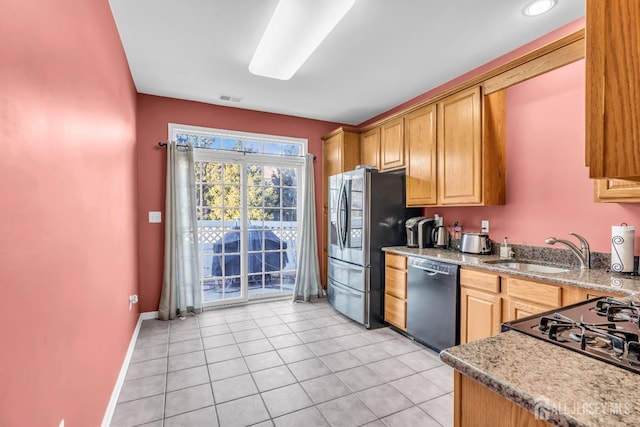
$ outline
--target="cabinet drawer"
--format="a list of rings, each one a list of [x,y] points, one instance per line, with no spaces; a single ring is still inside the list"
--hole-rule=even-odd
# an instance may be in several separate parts
[[[385,258],[386,266],[391,267],[402,270],[407,270],[407,257],[402,255],[393,254],[393,253],[386,252]]]
[[[391,324],[403,330],[406,330],[406,302],[403,300],[394,297],[386,293],[385,298],[385,320]]]
[[[509,277],[507,280],[507,294],[511,297],[517,298],[528,301],[553,307],[557,307],[561,306],[561,287],[548,284],[539,283],[526,280]]]
[[[407,273],[403,271],[387,267],[385,269],[385,293],[390,294],[400,299],[406,299],[406,295]]]
[[[482,290],[494,293],[500,293],[500,276],[495,274],[482,272],[468,269],[460,269],[460,282],[461,286]]]

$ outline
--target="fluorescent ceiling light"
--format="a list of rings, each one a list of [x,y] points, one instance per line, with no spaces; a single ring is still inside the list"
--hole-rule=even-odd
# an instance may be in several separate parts
[[[531,3],[524,8],[523,13],[527,16],[537,16],[545,13],[552,9],[557,4],[557,0],[536,0]]]
[[[289,80],[352,7],[356,0],[280,0],[249,65],[249,70],[252,74],[283,80]]]

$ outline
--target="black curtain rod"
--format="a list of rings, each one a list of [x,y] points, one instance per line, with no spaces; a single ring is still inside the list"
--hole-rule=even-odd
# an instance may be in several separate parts
[[[161,141],[157,143],[160,147],[164,147],[168,145],[166,142]],[[187,145],[182,144],[178,144],[175,146],[180,147],[187,147]],[[317,159],[316,155],[313,155],[313,160],[315,160]],[[235,151],[233,150],[223,150],[226,151]],[[297,157],[301,157],[303,156],[299,156]],[[239,150],[238,152],[240,152]]]

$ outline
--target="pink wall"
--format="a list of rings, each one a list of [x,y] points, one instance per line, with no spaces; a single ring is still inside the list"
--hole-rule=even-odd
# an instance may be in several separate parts
[[[503,65],[512,60],[520,57],[536,49],[546,45],[585,27],[585,18],[579,18],[579,19],[528,43],[510,52],[457,77],[433,89],[419,95],[389,110],[363,122],[360,126],[365,126],[386,117],[391,114],[404,110],[422,101],[426,100],[482,74]]]
[[[481,219],[490,219],[490,236],[499,242],[507,235],[513,243],[545,247],[544,239],[552,235],[563,238],[573,238],[566,233],[573,232],[584,235],[590,242],[593,251],[609,252],[611,226],[625,222],[639,227],[636,236],[636,253],[640,253],[640,204],[593,203],[593,182],[588,177],[588,171],[584,164],[584,106],[585,86],[584,61],[580,61],[518,85],[507,90],[507,205],[494,207],[438,208],[425,208],[425,215],[442,214],[447,225],[460,220],[468,231],[479,231]],[[442,92],[584,27],[585,21],[581,18],[492,61],[366,121],[361,126],[372,123],[388,115],[405,109]]]
[[[2,320],[0,328],[0,426],[57,426],[64,417],[67,426],[98,426],[102,420],[138,316],[137,308],[129,312],[127,296],[137,292],[135,188],[135,90],[107,0],[2,1],[0,20],[0,129],[2,144],[0,163],[0,278],[2,293]]]
[[[201,103],[147,95],[138,95],[137,108],[138,127],[137,132],[138,141],[137,152],[139,176],[138,187],[139,263],[140,273],[139,277],[141,302],[140,306],[141,312],[157,310],[160,297],[163,264],[164,224],[148,224],[148,211],[164,211],[164,190],[165,186],[166,150],[157,146],[157,141],[166,141],[168,137],[168,123],[175,123],[231,130],[305,138],[309,141],[309,152],[319,156],[314,165],[316,188],[316,216],[319,222],[322,217],[322,207],[320,186],[322,169],[321,144],[321,137],[340,126],[339,124],[268,113],[224,107]],[[321,243],[320,234],[318,234],[319,246]]]
[[[424,210],[430,215],[438,213],[444,216],[446,225],[460,220],[467,231],[479,231],[481,219],[490,219],[490,237],[500,242],[507,235],[513,243],[545,247],[544,238],[551,236],[573,239],[567,232],[575,232],[586,237],[594,251],[610,252],[611,226],[624,222],[638,227],[635,246],[636,253],[640,252],[640,204],[594,203],[593,198],[593,183],[584,164],[585,102],[585,81],[584,60],[559,69],[507,89],[507,148],[506,205],[493,207],[431,208]]]

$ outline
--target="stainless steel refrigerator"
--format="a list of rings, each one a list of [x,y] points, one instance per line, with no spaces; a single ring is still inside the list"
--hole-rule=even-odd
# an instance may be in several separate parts
[[[369,328],[384,326],[384,259],[381,248],[406,244],[405,220],[420,213],[421,209],[405,208],[405,174],[391,173],[380,173],[374,169],[362,168],[329,177],[328,190],[329,194],[328,207],[328,282],[327,289],[328,301],[336,310]]]

